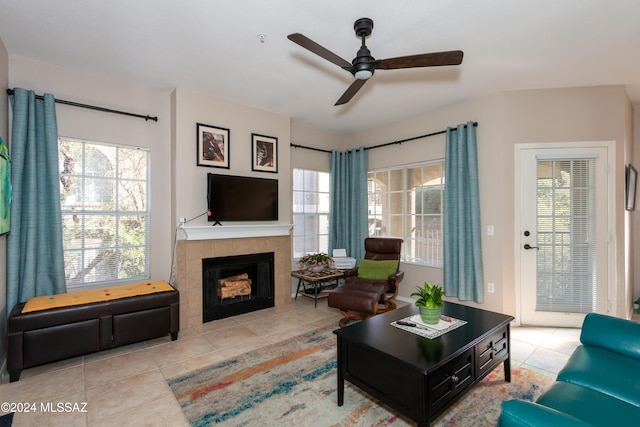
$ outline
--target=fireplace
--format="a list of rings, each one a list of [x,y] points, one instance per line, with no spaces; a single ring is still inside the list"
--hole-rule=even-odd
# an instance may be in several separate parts
[[[177,236],[176,251],[176,286],[180,292],[180,329],[200,328],[203,323],[203,289],[203,259],[272,252],[274,253],[274,308],[281,308],[291,303],[295,288],[291,278],[291,261],[292,257],[290,232],[292,224],[225,225],[224,227],[198,226],[183,226]]]
[[[202,259],[203,312],[202,321],[207,322],[274,306],[274,252],[253,254],[237,255]]]

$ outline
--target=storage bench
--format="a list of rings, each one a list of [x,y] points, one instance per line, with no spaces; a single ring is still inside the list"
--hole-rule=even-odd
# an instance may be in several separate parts
[[[37,297],[46,304],[32,312],[24,308],[32,300],[17,304],[11,312],[7,320],[7,367],[11,382],[18,380],[23,369],[81,355],[151,339],[171,334],[171,340],[177,340],[179,328],[179,292],[166,282],[151,282],[146,284],[128,285],[86,292],[102,292],[104,296],[92,302],[83,302],[82,292],[45,297]],[[63,295],[68,299],[74,299],[69,304],[59,307],[47,308],[47,298],[54,302],[55,298],[62,299]],[[132,296],[119,296],[128,294],[121,291],[128,286],[134,288]],[[145,292],[138,292],[135,287],[149,287]]]

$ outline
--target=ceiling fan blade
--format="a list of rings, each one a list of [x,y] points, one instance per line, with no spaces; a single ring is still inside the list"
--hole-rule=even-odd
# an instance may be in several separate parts
[[[342,68],[351,68],[352,64],[305,36],[299,33],[295,33],[287,36],[288,39],[306,49]]]
[[[336,106],[345,104],[351,100],[352,98],[361,88],[367,81],[367,80],[356,79],[347,89],[340,98],[334,105]]]
[[[414,55],[380,60],[376,61],[375,69],[384,69],[382,70],[410,68],[438,66],[459,65],[462,63],[463,56],[463,52],[459,50],[455,50],[453,51],[448,51]]]

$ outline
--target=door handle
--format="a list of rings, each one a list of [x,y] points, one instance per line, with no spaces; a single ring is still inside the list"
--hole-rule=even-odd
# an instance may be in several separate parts
[[[532,246],[527,243],[527,244],[524,245],[524,249],[526,250],[535,249],[539,250],[540,248],[536,246]]]

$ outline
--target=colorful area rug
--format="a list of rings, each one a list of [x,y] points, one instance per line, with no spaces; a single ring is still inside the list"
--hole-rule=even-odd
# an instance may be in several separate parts
[[[415,426],[413,422],[346,382],[344,406],[338,407],[336,403],[336,338],[331,329],[321,329],[243,355],[167,381],[192,426],[345,426]],[[433,422],[431,426],[496,426],[501,402],[508,399],[534,400],[554,381],[553,377],[523,368],[512,369],[512,383],[505,383],[501,366],[485,378],[452,407]]]

